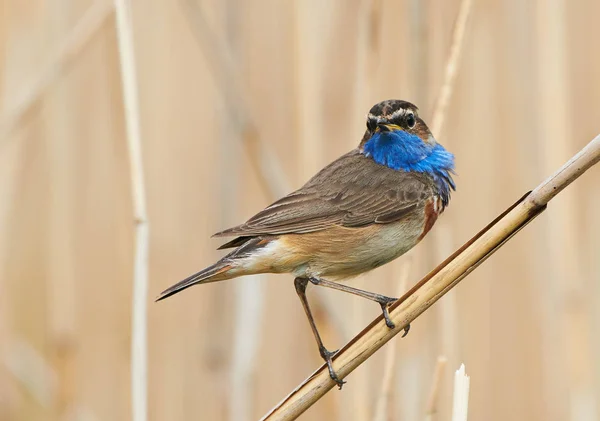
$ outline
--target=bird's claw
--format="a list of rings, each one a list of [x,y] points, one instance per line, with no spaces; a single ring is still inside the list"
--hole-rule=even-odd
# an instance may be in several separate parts
[[[327,362],[330,378],[335,381],[338,387],[338,390],[341,390],[346,381],[340,379],[337,375],[333,369],[331,365],[331,360]]]
[[[330,378],[335,381],[340,391],[341,390],[346,381],[340,379],[337,374],[333,368],[332,361],[332,357],[340,350],[333,351],[329,351],[323,347],[319,350],[322,357],[325,361],[327,365]]]
[[[388,328],[393,329],[395,328],[395,324],[392,321],[389,315],[388,308],[388,306],[392,303],[398,299],[394,298],[389,298],[389,297],[384,300],[380,302],[380,303],[385,321],[386,324]]]
[[[388,297],[380,302],[385,322],[388,328],[393,329],[396,327],[392,321],[389,315],[388,306],[392,303],[398,299]],[[411,325],[409,324],[404,327],[402,337],[403,338],[409,333]]]

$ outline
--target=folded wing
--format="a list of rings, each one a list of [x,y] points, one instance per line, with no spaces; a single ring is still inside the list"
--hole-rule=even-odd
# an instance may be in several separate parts
[[[336,225],[352,228],[365,226],[371,224],[384,224],[397,221],[424,206],[427,199],[434,194],[433,182],[427,174],[397,171],[378,164],[355,149],[327,166],[305,184],[302,188],[275,202],[251,218],[244,224],[219,232],[215,236],[232,236],[251,237],[263,235],[275,235],[314,232]],[[244,239],[240,238],[224,245],[231,248]]]

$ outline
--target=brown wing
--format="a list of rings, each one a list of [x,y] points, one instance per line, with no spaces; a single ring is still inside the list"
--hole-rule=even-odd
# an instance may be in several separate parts
[[[356,149],[338,159],[323,169],[301,188],[267,207],[243,224],[215,234],[215,236],[234,236],[250,237],[260,235],[275,235],[291,233],[304,233],[322,230],[333,225],[341,225],[345,227],[358,227],[376,223],[384,224],[397,221],[419,207],[423,207],[426,201],[434,192],[432,180],[425,174],[397,171],[375,163],[372,159],[367,158]],[[236,245],[236,239],[224,246],[230,247]]]

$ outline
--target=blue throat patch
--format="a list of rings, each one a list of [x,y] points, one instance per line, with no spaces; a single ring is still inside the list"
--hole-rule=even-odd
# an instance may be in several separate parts
[[[424,142],[417,136],[401,130],[375,133],[363,146],[364,155],[371,158],[377,163],[393,169],[408,172],[413,171],[431,174],[439,189],[439,193],[445,206],[449,200],[451,189],[455,191],[455,185],[451,175],[454,171],[454,155],[446,150],[443,146],[437,143],[433,145]]]

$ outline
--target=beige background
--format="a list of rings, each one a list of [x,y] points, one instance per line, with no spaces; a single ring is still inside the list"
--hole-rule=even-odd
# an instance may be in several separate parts
[[[377,0],[183,0],[177,1],[133,0],[133,13],[144,161],[151,234],[148,327],[150,420],[253,420],[261,416],[322,363],[289,275],[250,277],[194,288],[157,305],[151,301],[162,289],[213,262],[220,255],[210,234],[242,221],[283,193],[299,186],[316,170],[355,146],[361,138],[368,109],[381,99],[400,98],[414,101],[428,121],[440,86],[459,1]],[[2,0],[0,20],[0,420],[130,420],[130,358],[133,237],[131,193],[117,40],[110,0]],[[470,420],[600,420],[600,309],[600,168],[594,168],[555,200],[546,212],[413,324],[409,337],[397,341],[388,420],[425,420],[437,357],[446,355],[435,420],[450,420],[452,373],[463,361],[471,378]],[[350,284],[394,296],[403,270],[410,269],[409,286],[600,132],[600,57],[598,53],[600,1],[476,0],[465,40],[462,61],[443,131],[437,139],[457,155],[457,191],[446,213],[425,241],[407,256]],[[301,418],[307,420],[370,420],[374,415],[388,346],[350,375],[343,392],[332,391]],[[335,292],[313,289],[310,294],[328,347],[341,347],[379,313],[377,305]]]

